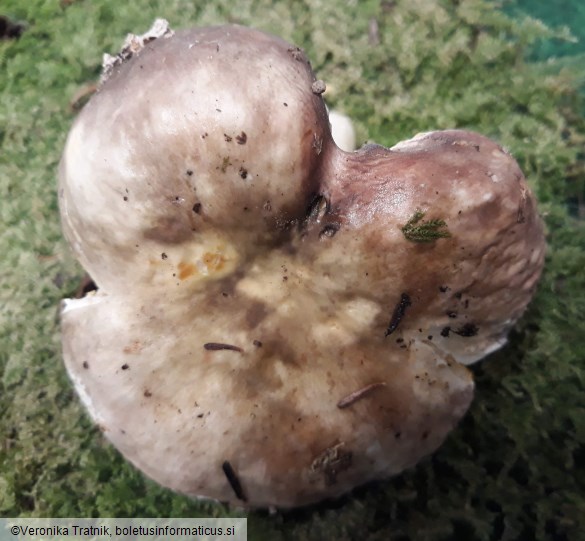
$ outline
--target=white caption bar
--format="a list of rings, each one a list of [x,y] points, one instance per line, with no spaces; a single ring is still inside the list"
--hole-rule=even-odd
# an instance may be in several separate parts
[[[116,519],[112,518],[94,519],[73,518],[63,519],[36,519],[6,518],[0,520],[0,541],[69,541],[80,540],[87,541],[132,540],[153,541],[157,540],[180,541],[186,540],[207,541],[247,541],[247,518],[197,519]]]

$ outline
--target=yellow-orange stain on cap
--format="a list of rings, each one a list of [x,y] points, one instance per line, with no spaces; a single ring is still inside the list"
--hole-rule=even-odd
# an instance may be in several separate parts
[[[215,253],[205,253],[203,257],[203,261],[209,272],[210,271],[220,271],[223,267],[226,260],[221,254]]]
[[[179,272],[178,276],[180,280],[184,280],[192,276],[196,273],[196,269],[194,265],[190,263],[183,262],[179,262],[178,267]]]
[[[178,278],[181,280],[185,280],[193,276],[198,273],[198,271],[204,274],[217,272],[222,270],[227,259],[222,254],[216,253],[206,252],[196,266],[195,264],[183,261],[179,262],[177,267],[178,271]]]

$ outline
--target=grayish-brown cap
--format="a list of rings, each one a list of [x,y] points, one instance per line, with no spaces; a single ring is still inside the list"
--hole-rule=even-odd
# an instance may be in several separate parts
[[[161,484],[191,495],[254,506],[297,506],[340,495],[361,483],[399,473],[436,449],[466,411],[473,395],[473,381],[465,365],[502,346],[508,332],[530,300],[543,264],[544,238],[533,197],[515,161],[501,147],[480,135],[456,130],[423,134],[389,149],[370,145],[350,154],[334,146],[322,97],[314,91],[315,77],[303,52],[275,37],[237,25],[184,31],[145,43],[131,58],[119,63],[77,119],[69,135],[60,169],[60,205],[64,231],[78,258],[100,288],[96,294],[62,303],[63,352],[67,368],[85,405],[110,441],[134,464]]]

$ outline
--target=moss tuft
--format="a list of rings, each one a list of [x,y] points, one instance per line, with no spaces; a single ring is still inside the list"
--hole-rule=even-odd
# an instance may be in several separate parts
[[[448,238],[452,236],[447,229],[447,225],[445,221],[441,219],[436,219],[421,221],[427,213],[420,210],[416,210],[412,217],[408,221],[401,229],[406,239],[412,242],[423,243],[429,243],[441,238]]]

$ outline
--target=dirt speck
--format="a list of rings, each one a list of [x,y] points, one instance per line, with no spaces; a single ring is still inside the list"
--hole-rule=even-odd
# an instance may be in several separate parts
[[[314,94],[319,95],[323,94],[326,90],[326,86],[324,82],[321,80],[317,80],[312,83],[312,85],[311,89]]]
[[[291,47],[287,49],[287,52],[289,52],[294,60],[300,61],[304,61],[305,60],[305,56],[302,50],[298,47]]]
[[[324,227],[319,234],[319,239],[328,238],[332,238],[338,231],[340,227],[338,224],[329,224]]]
[[[231,165],[229,156],[227,156],[223,158],[221,167],[220,169],[222,173],[225,173],[226,171],[228,166]]]

